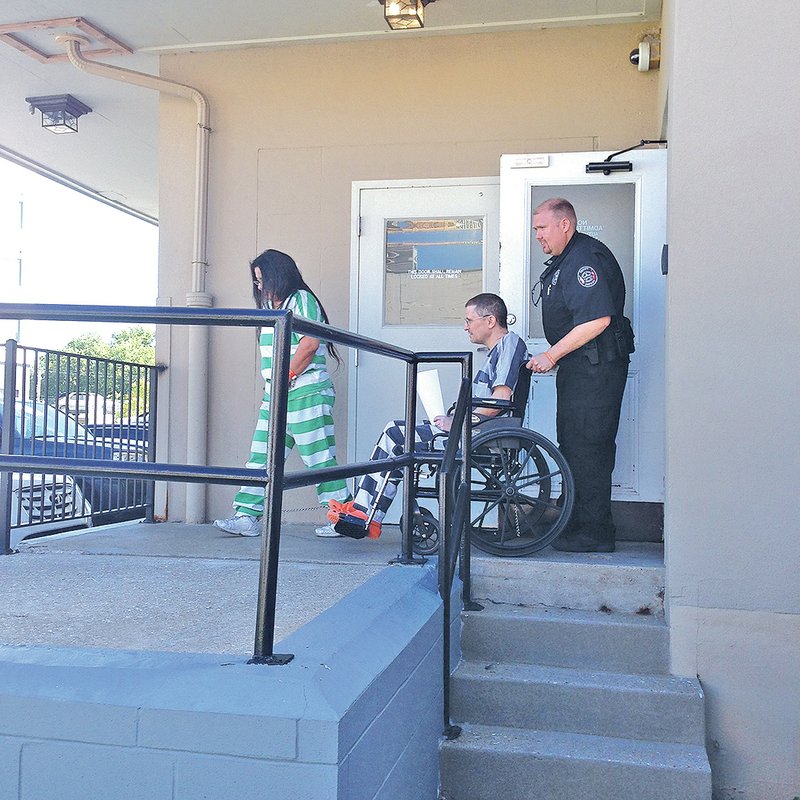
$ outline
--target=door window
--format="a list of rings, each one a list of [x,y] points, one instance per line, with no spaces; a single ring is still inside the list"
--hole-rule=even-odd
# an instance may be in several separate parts
[[[531,210],[549,198],[565,197],[573,204],[578,219],[577,230],[602,241],[615,256],[622,270],[626,287],[625,315],[632,319],[634,279],[635,187],[633,183],[617,183],[613,184],[580,185],[576,184],[537,186],[531,187]],[[532,306],[538,295],[540,274],[545,270],[544,263],[550,256],[544,254],[531,228],[530,239],[530,284],[533,288],[529,318],[529,337],[539,339],[544,337],[540,312]]]
[[[484,217],[435,217],[391,219],[385,221],[384,296],[384,325],[463,325],[463,307],[465,300],[482,291],[485,254]]]

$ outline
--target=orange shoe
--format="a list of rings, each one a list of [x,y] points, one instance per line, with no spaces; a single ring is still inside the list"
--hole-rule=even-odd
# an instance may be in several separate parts
[[[327,515],[333,525],[336,532],[351,538],[359,539],[367,537],[373,539],[379,538],[381,534],[381,523],[374,521],[370,523],[368,531],[366,526],[367,514],[354,506],[354,500],[342,503],[331,499]]]
[[[352,499],[343,503],[335,500],[328,501],[327,517],[331,523],[337,522],[341,514],[347,514],[351,513],[354,501]]]

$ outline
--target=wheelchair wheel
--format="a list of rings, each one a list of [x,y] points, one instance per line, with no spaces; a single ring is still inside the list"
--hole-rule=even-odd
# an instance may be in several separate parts
[[[419,506],[419,512],[413,515],[412,544],[412,551],[418,555],[428,555],[435,554],[438,550],[440,529],[438,520],[429,509]],[[403,518],[401,517],[399,526],[403,527]]]
[[[539,551],[550,544],[561,532],[568,522],[574,502],[574,483],[566,460],[555,445],[539,433],[520,427],[488,431],[473,438],[470,490],[470,517],[471,541],[479,549],[494,555],[523,556]]]

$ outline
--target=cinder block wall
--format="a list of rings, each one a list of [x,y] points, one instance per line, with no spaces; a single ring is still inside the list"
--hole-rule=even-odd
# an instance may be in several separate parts
[[[79,800],[106,798],[121,800],[229,800],[252,797],[282,797],[297,800],[435,800],[438,788],[438,745],[442,729],[441,684],[442,607],[437,593],[435,565],[388,568],[280,644],[278,651],[295,653],[294,661],[284,667],[248,666],[242,657],[51,648],[0,647],[0,798]]]

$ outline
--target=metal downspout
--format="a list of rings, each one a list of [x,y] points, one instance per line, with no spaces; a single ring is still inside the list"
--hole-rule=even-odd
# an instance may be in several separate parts
[[[186,296],[186,307],[212,307],[214,298],[206,291],[208,195],[208,160],[210,132],[210,106],[204,95],[195,88],[159,77],[89,60],[82,56],[80,48],[87,40],[72,33],[58,36],[56,40],[66,45],[68,57],[74,66],[91,74],[189,99],[195,102],[197,109],[197,123],[194,218],[191,290]],[[188,353],[187,414],[187,464],[207,465],[208,391],[209,332],[207,326],[196,325],[189,327]],[[207,487],[201,483],[188,483],[186,489],[185,523],[205,523]]]

